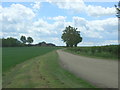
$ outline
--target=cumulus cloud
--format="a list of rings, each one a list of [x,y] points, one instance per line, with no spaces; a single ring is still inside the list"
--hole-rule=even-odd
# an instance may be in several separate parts
[[[94,42],[84,41],[79,44],[81,46],[100,46],[103,45],[101,46],[108,45],[114,45],[118,44],[118,40],[106,40],[102,42]]]
[[[66,16],[58,16],[56,17],[48,17],[49,20],[61,21],[65,21],[66,20]]]
[[[78,17],[73,17],[73,22],[75,27],[79,27],[78,28],[82,33],[83,31],[83,33],[85,37],[100,38],[105,38],[104,33],[109,33],[110,32],[112,36],[113,33],[117,33],[117,30],[118,22],[117,18],[109,18],[102,20],[95,20],[89,21],[84,18]]]
[[[28,33],[28,32],[30,29],[31,23],[34,17],[35,17],[35,13],[32,11],[33,10],[23,5],[19,4],[12,4],[8,7],[4,7],[4,9],[1,5],[0,10],[1,11],[0,14],[1,16],[0,23],[2,23],[2,34],[0,34],[4,37],[8,37],[10,36],[15,37],[19,37],[20,35],[20,33]]]
[[[85,5],[83,1],[84,0],[73,0],[75,1],[71,0],[56,0],[58,1],[54,0],[46,0],[50,3],[52,3],[56,5],[61,9],[72,10],[75,12],[77,12],[84,11]]]
[[[73,17],[73,22],[75,25],[76,26],[81,26],[81,27],[86,25],[87,24],[87,20],[84,18],[76,16]]]
[[[41,29],[46,30],[44,32],[48,31],[53,33],[53,31],[58,31],[63,28],[64,28],[64,21],[59,21],[61,20],[55,21],[55,22],[51,24],[52,23],[49,23],[41,18],[41,19],[38,20],[33,23],[33,25],[34,27],[39,29],[40,30]],[[58,17],[59,17],[59,16],[58,15]],[[54,17],[53,16],[53,18],[54,18]],[[55,18],[56,18],[56,17],[55,16]]]
[[[87,6],[86,7],[86,13],[91,16],[97,16],[97,17],[101,16],[114,15],[115,15],[116,11],[114,7],[110,7],[112,8],[108,7],[107,8],[100,6],[95,6],[89,5]]]
[[[101,30],[107,30],[109,32],[113,32],[117,30],[118,23],[118,19],[116,18],[106,18],[108,19],[100,20],[96,20],[91,23],[96,26],[98,26],[94,28],[98,29],[97,28],[98,27],[99,27],[98,30],[100,31]],[[101,29],[101,27],[102,27],[102,28]]]
[[[91,5],[86,5],[83,0],[56,0],[58,1],[54,0],[46,0],[50,3],[52,3],[56,5],[61,9],[70,10],[77,13],[85,12],[86,13],[90,16],[98,17],[103,16],[111,15],[115,15],[116,11],[114,7],[106,7]]]
[[[2,33],[0,33],[0,36],[7,37],[14,37],[19,39],[21,35],[30,36],[31,36],[35,39],[35,43],[36,43],[40,42],[36,40],[41,40],[41,39],[46,41],[48,41],[49,38],[49,42],[52,40],[56,42],[57,40],[57,43],[62,43],[62,41],[57,39],[59,37],[60,40],[61,38],[60,39],[61,29],[63,30],[64,26],[64,23],[63,23],[66,18],[67,17],[62,16],[52,17],[50,18],[56,21],[52,24],[48,23],[48,22],[41,18],[37,20],[34,20],[35,15],[36,15],[33,11],[32,9],[20,4],[13,4],[9,7],[0,7],[1,11],[0,15],[3,17],[0,19],[0,23],[2,23]],[[38,38],[42,38],[40,39]]]
[[[1,8],[2,19],[0,19],[0,21],[2,24],[2,28],[3,32],[15,32],[17,30],[19,32],[25,32],[28,27],[25,26],[27,26],[31,23],[29,22],[32,22],[32,20],[35,16],[35,14],[31,9],[24,6],[25,5],[17,4],[13,4],[9,7],[2,8],[4,7]]]
[[[50,30],[52,26],[48,23],[42,19],[38,19],[40,20],[33,22],[33,24],[32,31],[35,32],[39,32],[39,34],[44,35],[44,34],[47,35],[51,34],[51,31]],[[49,30],[49,28],[50,28],[50,29]]]
[[[11,23],[13,21],[14,22],[26,20],[31,20],[34,16],[35,18],[35,13],[29,8],[25,7],[24,5],[18,4],[13,4],[9,7],[2,8],[2,16],[3,20],[7,20],[8,21]]]
[[[36,37],[43,37],[45,38],[46,36],[52,38],[60,38],[58,39],[62,44],[61,37],[62,32],[65,28],[65,27],[70,25],[78,28],[79,31],[81,31],[81,34],[83,38],[87,38],[90,39],[90,37],[93,41],[94,39],[97,40],[106,40],[117,39],[118,36],[117,35],[118,31],[117,33],[117,18],[109,18],[102,20],[95,20],[89,21],[84,18],[80,17],[78,17],[74,16],[72,21],[71,22],[65,21],[56,21],[53,23],[52,24],[42,19],[40,19],[33,23],[32,32],[33,35],[34,33]],[[95,45],[95,42],[97,45],[97,41],[93,42],[85,43],[82,44],[88,45],[87,44],[91,45]],[[51,17],[52,19],[57,17]],[[83,40],[83,42],[87,42],[85,41]],[[111,43],[113,42],[109,42],[107,43]],[[106,42],[103,43],[107,44]],[[101,44],[100,42],[99,44]],[[80,45],[82,45],[81,43]]]
[[[58,45],[63,45],[63,43],[61,40],[61,36],[62,32],[65,28],[65,27],[70,25],[78,28],[79,31],[81,31],[81,34],[83,38],[92,38],[93,41],[95,39],[100,40],[98,39],[106,40],[110,40],[103,43],[116,43],[116,41],[109,41],[113,39],[115,40],[117,36],[117,26],[118,22],[117,18],[109,18],[102,20],[91,20],[91,21],[84,19],[86,18],[75,16],[73,16],[72,21],[67,21],[67,17],[65,16],[47,17],[46,21],[44,18],[35,19],[36,14],[32,9],[20,4],[11,4],[11,6],[9,7],[0,7],[0,14],[2,17],[0,20],[0,21],[2,24],[3,35],[2,33],[0,33],[0,37],[2,34],[5,38],[6,37],[10,36],[20,38],[21,35],[30,36],[34,38],[35,39],[35,43],[39,43],[37,42],[42,41],[52,42]],[[87,42],[83,40],[83,44],[87,45],[87,44],[91,45],[95,45],[96,42]],[[48,22],[48,20],[53,20],[53,23]]]
[[[33,5],[33,8],[36,9],[40,9],[41,5],[41,2],[36,1]]]

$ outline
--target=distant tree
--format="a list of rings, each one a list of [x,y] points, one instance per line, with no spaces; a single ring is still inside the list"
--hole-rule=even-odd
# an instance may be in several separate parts
[[[12,47],[21,46],[21,42],[18,40],[14,38],[10,37],[6,39],[2,38],[2,46],[5,47]]]
[[[33,41],[32,37],[28,37],[27,40],[27,41],[30,45]]]
[[[61,37],[66,44],[67,47],[73,47],[73,46],[77,47],[77,44],[82,41],[82,37],[80,35],[80,31],[77,31],[77,28],[76,28],[69,26],[68,27],[67,26],[63,32],[62,36]]]
[[[25,36],[21,36],[20,40],[21,40],[25,45],[27,41]]]
[[[37,46],[41,46],[46,47],[46,46],[50,47],[57,46],[55,44],[51,43],[47,43],[43,41],[44,42],[39,42],[39,43],[35,45]]]

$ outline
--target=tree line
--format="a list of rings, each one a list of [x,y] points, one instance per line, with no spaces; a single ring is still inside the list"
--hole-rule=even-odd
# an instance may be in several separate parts
[[[4,38],[0,39],[1,44],[0,45],[0,46],[5,47],[18,47],[31,46],[37,46],[46,47],[50,47],[57,46],[55,44],[51,43],[47,43],[43,41],[44,42],[40,42],[36,44],[32,44],[34,40],[33,41],[32,37],[28,37],[26,38],[25,36],[21,36],[19,41],[18,39],[12,37]]]
[[[26,38],[25,36],[21,36],[20,40],[17,39],[12,37],[4,38],[0,39],[0,40],[2,43],[2,47],[11,47],[24,46],[31,46],[31,42],[32,44],[34,40],[33,41],[32,37],[28,37]],[[26,44],[27,43],[29,44]]]
[[[77,28],[70,26],[69,26],[64,29],[66,30],[63,30],[63,33],[61,37],[63,41],[64,42],[65,42],[67,47],[77,47],[78,43],[80,43],[82,40],[82,38],[80,34],[80,31],[77,31]],[[18,39],[12,37],[4,38],[0,39],[2,42],[2,47],[8,47],[23,46],[33,46],[32,44],[34,40],[32,39],[34,38],[30,37],[21,36],[19,41]],[[42,43],[39,43],[35,45],[34,46],[56,46],[54,44],[50,43],[40,42]]]

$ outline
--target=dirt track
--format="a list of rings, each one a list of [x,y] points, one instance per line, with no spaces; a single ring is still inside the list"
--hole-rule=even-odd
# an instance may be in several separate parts
[[[118,88],[118,61],[109,60],[97,59],[96,59],[80,56],[75,55],[62,51],[63,50],[59,50],[57,51],[60,59],[61,64],[63,67],[81,78],[82,78],[87,81],[96,86],[102,88]]]

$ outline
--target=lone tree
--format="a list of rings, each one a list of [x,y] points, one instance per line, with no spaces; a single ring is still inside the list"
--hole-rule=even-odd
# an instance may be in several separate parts
[[[62,36],[61,37],[66,44],[67,47],[73,47],[73,46],[77,47],[77,44],[82,41],[82,37],[80,35],[80,31],[77,31],[77,28],[76,28],[69,26],[68,27],[67,26],[63,32]]]
[[[27,41],[29,44],[33,42],[33,41],[32,37],[28,37],[27,40]]]
[[[21,36],[20,40],[21,40],[25,45],[27,41],[25,36]]]
[[[115,5],[116,11],[117,11],[116,15],[120,20],[120,2],[119,0],[118,5],[119,6]]]

